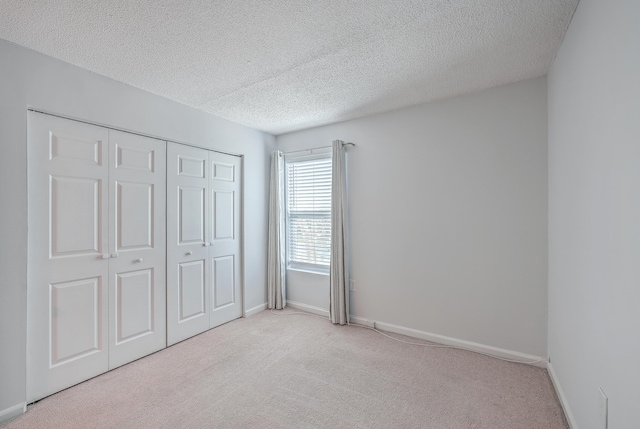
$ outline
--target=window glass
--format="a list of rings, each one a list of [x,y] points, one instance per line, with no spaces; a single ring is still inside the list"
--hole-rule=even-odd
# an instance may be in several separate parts
[[[330,258],[331,214],[331,158],[324,157],[319,159],[311,159],[287,162],[286,167],[287,233],[287,255],[288,265],[293,268],[309,268],[328,271]]]

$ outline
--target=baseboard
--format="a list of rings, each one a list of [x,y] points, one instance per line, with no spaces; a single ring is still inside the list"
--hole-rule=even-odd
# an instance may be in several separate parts
[[[372,328],[376,328],[376,322],[372,320],[365,318],[358,317],[353,315],[350,315],[350,323],[353,324],[366,326]]]
[[[26,402],[24,402],[0,411],[0,422],[7,420],[20,415],[26,412]]]
[[[244,317],[250,317],[263,311],[267,308],[268,303],[264,303],[252,308],[245,311],[245,313]]]
[[[487,354],[492,356],[526,362],[534,362],[529,364],[537,367],[546,368],[548,362],[546,358],[491,346],[436,334],[405,327],[377,321],[366,318],[351,315],[350,320],[352,324],[358,324],[370,327],[374,327],[380,330],[399,334],[436,343],[458,347],[467,350]],[[329,311],[325,309],[293,301],[287,301],[287,305],[294,308],[318,315],[329,317]]]
[[[314,314],[329,318],[329,311],[322,308],[309,305],[289,300],[287,300],[286,305],[289,307],[305,311]]]
[[[380,330],[404,335],[436,343],[458,347],[467,350],[487,354],[492,356],[525,362],[534,362],[529,364],[531,365],[546,369],[548,361],[546,358],[510,350],[504,349],[482,344],[418,330],[382,322],[375,321],[375,328]]]
[[[549,362],[547,366],[547,370],[558,397],[566,418],[569,425],[570,429],[578,429],[575,419],[570,409],[569,404],[561,386],[559,380],[551,363]]]

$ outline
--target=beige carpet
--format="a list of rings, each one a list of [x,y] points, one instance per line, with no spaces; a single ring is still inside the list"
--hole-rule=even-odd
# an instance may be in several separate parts
[[[329,321],[310,316],[273,314],[266,311],[252,317],[232,322],[42,400],[21,416],[0,425],[1,429],[30,428],[480,428],[500,428],[568,428],[546,371],[532,366],[510,363],[460,350],[429,348],[402,344],[362,328],[333,326]]]

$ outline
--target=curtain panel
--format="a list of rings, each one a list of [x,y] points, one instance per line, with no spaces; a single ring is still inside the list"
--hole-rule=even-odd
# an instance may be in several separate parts
[[[347,205],[346,160],[344,142],[337,140],[332,142],[332,163],[331,212],[331,247],[330,270],[330,318],[332,323],[341,325],[349,324],[349,279],[348,240]]]
[[[283,155],[281,151],[276,151],[272,155],[270,182],[269,213],[268,254],[268,309],[283,309],[286,305],[286,290],[285,286],[286,272],[285,250],[284,203],[284,180]]]

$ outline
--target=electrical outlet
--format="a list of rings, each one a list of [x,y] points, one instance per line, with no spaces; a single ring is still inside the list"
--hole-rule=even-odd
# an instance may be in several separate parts
[[[598,404],[599,426],[602,429],[607,429],[608,423],[608,399],[607,397],[601,388],[598,388]]]
[[[350,279],[349,283],[349,287],[350,291],[354,291],[355,293],[355,281],[352,279]]]

